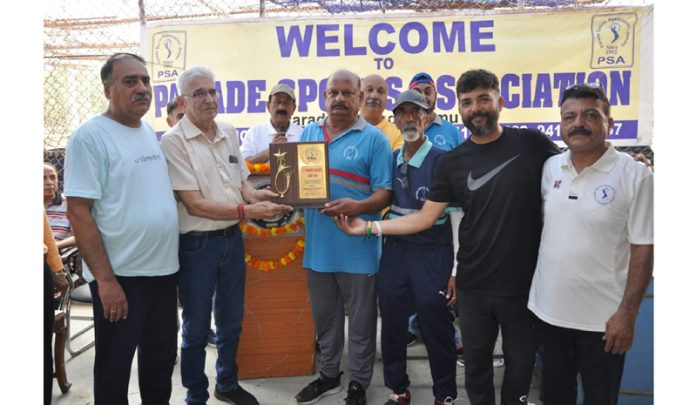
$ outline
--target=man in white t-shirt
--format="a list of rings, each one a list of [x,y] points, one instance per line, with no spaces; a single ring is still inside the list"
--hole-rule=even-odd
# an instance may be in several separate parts
[[[649,168],[626,154],[617,152],[606,139],[613,126],[609,102],[603,89],[594,82],[570,87],[563,92],[561,110],[561,135],[570,150],[548,159],[544,165],[541,190],[543,199],[544,223],[537,265],[531,286],[528,307],[540,320],[538,328],[543,359],[543,395],[545,404],[575,404],[577,393],[576,374],[581,375],[585,404],[608,405],[617,403],[626,352],[632,345],[640,304],[652,276],[653,248],[653,175]]]
[[[252,163],[265,163],[269,161],[269,143],[288,142],[297,142],[303,128],[291,122],[291,118],[296,108],[296,97],[293,89],[287,85],[280,83],[273,87],[269,94],[266,107],[270,115],[270,119],[263,123],[250,128],[246,133],[240,148],[243,158]]]

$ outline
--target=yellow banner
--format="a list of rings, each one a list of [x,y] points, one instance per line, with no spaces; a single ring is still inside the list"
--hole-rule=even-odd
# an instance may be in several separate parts
[[[566,87],[577,83],[598,82],[606,88],[616,126],[610,137],[616,145],[647,145],[651,143],[653,118],[652,95],[652,6],[534,12],[519,14],[502,13],[481,15],[439,14],[380,15],[301,19],[258,18],[251,21],[164,23],[147,25],[143,47],[153,83],[154,103],[147,117],[159,133],[167,130],[165,104],[179,94],[175,79],[186,69],[195,65],[205,65],[214,71],[219,92],[219,118],[235,125],[243,137],[245,129],[269,119],[265,104],[268,92],[278,82],[286,83],[295,89],[298,99],[293,122],[304,126],[324,116],[323,92],[327,75],[340,68],[347,68],[362,76],[374,73],[384,76],[389,86],[389,109],[398,93],[408,88],[408,82],[415,73],[425,71],[434,78],[438,93],[437,112],[467,133],[458,114],[455,85],[460,74],[469,69],[482,68],[492,71],[499,77],[505,105],[500,123],[540,129],[555,140],[560,140],[558,123],[560,95]]]

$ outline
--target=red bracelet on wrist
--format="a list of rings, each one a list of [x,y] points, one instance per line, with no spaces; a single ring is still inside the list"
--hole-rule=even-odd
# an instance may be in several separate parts
[[[236,208],[237,215],[240,220],[245,218],[244,205],[242,204],[238,204]]]

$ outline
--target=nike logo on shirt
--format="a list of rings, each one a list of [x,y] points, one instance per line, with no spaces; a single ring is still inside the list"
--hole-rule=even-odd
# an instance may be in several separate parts
[[[516,158],[519,157],[519,153],[508,160],[499,165],[484,175],[475,180],[470,172],[467,179],[467,185],[470,191],[475,191],[482,187],[494,177]]]

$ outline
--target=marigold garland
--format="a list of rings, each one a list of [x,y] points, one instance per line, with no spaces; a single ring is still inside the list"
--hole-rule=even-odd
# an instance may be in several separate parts
[[[271,173],[270,164],[266,163],[252,163],[248,161],[245,160],[246,165],[250,173],[254,174],[255,173]]]
[[[251,267],[266,272],[282,268],[293,262],[304,250],[304,239],[300,239],[290,251],[277,260],[261,260],[254,257],[249,254],[245,254],[245,262]],[[252,226],[244,222],[240,223],[240,228],[243,234],[250,236],[270,237],[281,236],[287,233],[295,232],[304,227],[304,216],[300,216],[299,218],[292,222],[279,227],[275,227],[268,229],[263,229]]]
[[[299,239],[290,251],[277,260],[262,260],[255,258],[248,254],[245,254],[245,262],[251,267],[266,272],[282,268],[293,262],[304,250],[304,239]]]
[[[296,232],[304,227],[304,217],[300,216],[299,218],[292,222],[279,227],[275,227],[268,229],[264,229],[252,226],[245,222],[240,223],[240,228],[243,234],[249,236],[271,237],[282,236],[288,233]]]

